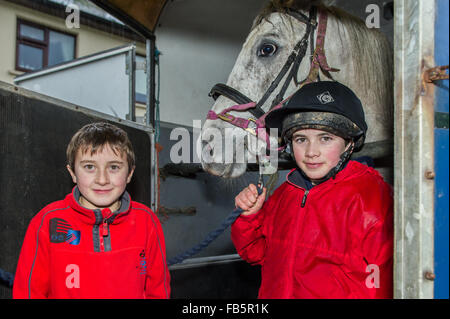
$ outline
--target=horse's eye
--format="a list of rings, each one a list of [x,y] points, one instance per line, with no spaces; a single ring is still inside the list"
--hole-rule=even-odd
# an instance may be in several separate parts
[[[261,57],[270,57],[270,56],[274,55],[277,50],[277,46],[273,44],[267,43],[265,43],[260,46],[258,50],[258,56]]]

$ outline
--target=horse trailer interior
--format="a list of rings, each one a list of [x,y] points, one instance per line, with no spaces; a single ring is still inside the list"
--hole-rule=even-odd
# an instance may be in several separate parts
[[[201,127],[214,101],[207,95],[215,83],[226,81],[252,25],[254,17],[269,0],[134,0],[92,0],[91,2],[121,21],[142,37],[146,47],[145,63],[136,62],[135,43],[16,77],[15,85],[0,82],[0,192],[3,196],[0,207],[0,298],[12,298],[11,285],[25,232],[32,217],[48,203],[62,198],[74,187],[66,167],[65,151],[70,137],[83,125],[96,121],[106,121],[117,125],[127,132],[134,146],[137,166],[132,181],[127,187],[133,200],[142,202],[156,212],[164,232],[168,260],[197,244],[224,220],[234,208],[234,197],[242,188],[258,179],[258,169],[252,165],[240,179],[226,180],[203,171],[195,154]],[[440,66],[448,65],[448,0],[393,0],[335,0],[334,5],[365,20],[370,13],[367,6],[374,5],[380,10],[379,29],[384,33],[392,47],[393,65],[394,126],[392,139],[375,142],[358,155],[372,157],[376,166],[394,187],[394,299],[449,299],[449,171],[449,118],[448,77]],[[180,263],[170,265],[172,299],[256,299],[261,279],[260,267],[249,265],[239,257],[233,245],[229,228],[206,248]],[[134,109],[137,70],[146,71],[146,117],[137,121]],[[186,158],[174,164],[172,152],[179,144],[181,138],[188,143],[191,151]],[[284,156],[278,175],[272,179],[273,187],[278,187],[293,164]]]

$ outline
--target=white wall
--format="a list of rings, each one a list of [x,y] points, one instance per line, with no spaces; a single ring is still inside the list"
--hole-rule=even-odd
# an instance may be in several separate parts
[[[243,43],[250,30],[254,18],[267,0],[178,0],[167,2],[159,21],[159,25],[156,30],[156,47],[163,53],[160,57],[161,76],[160,107],[160,121],[192,126],[195,119],[204,120],[213,103],[213,99],[207,96],[213,85],[219,82],[226,82]]]

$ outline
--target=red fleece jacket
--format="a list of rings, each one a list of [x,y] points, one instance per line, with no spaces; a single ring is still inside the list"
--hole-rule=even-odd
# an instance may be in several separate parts
[[[89,210],[78,204],[79,192],[76,186],[64,199],[50,204],[40,211],[31,221],[26,234],[17,266],[13,290],[13,298],[164,298],[170,298],[170,277],[166,262],[164,237],[158,218],[146,205],[131,201],[129,194],[125,192],[121,199],[121,208],[114,213],[108,209]]]
[[[261,265],[262,280],[259,294],[259,298],[392,298],[393,224],[393,205],[391,188],[376,171],[355,161],[350,161],[347,166],[332,179],[307,190],[298,170],[291,171],[286,180],[273,194],[258,213],[247,216],[240,216],[232,226],[232,239],[240,256],[251,263]]]

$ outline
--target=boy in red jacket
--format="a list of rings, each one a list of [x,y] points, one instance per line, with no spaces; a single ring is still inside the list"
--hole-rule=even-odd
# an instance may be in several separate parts
[[[107,123],[93,123],[83,127],[73,136],[67,148],[68,170],[76,186],[64,199],[50,204],[40,211],[31,221],[24,240],[16,272],[13,290],[13,298],[170,298],[170,277],[166,262],[164,237],[161,226],[155,214],[145,205],[132,201],[125,188],[132,178],[135,166],[135,158],[132,146],[126,133],[122,129]]]
[[[285,106],[268,114],[266,118],[266,127],[280,129],[282,141],[290,148],[298,168],[291,171],[284,182],[264,204],[266,190],[258,196],[256,185],[251,184],[235,197],[235,205],[245,210],[232,226],[232,239],[239,255],[250,263],[261,265],[262,280],[258,298],[392,298],[393,222],[393,205],[391,188],[374,169],[349,159],[353,151],[362,147],[367,129],[361,102],[351,90],[340,83],[324,81],[305,85],[291,97]]]

